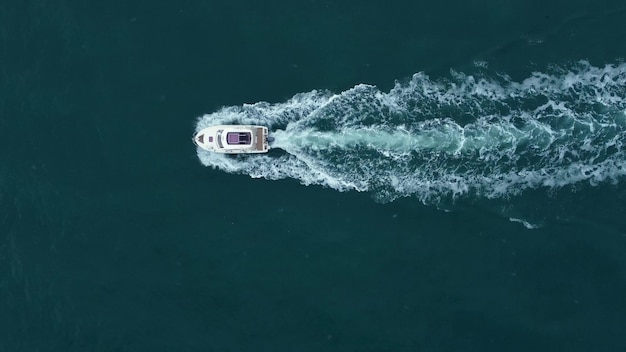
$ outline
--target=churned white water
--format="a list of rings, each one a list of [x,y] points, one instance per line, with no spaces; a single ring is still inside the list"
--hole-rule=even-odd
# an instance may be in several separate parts
[[[497,198],[520,194],[526,190],[539,188],[556,189],[583,182],[593,185],[604,182],[618,182],[626,173],[626,64],[595,67],[585,61],[566,68],[552,68],[549,73],[537,72],[518,82],[503,74],[482,73],[476,76],[452,71],[450,78],[433,80],[423,73],[416,74],[407,82],[399,82],[388,92],[363,84],[338,94],[322,91],[300,93],[283,103],[272,104],[264,102],[228,107],[199,118],[197,130],[216,124],[256,124],[270,126],[274,150],[265,155],[226,156],[197,150],[202,164],[231,173],[247,174],[252,177],[271,179],[295,178],[305,185],[321,185],[341,191],[352,190],[371,192],[378,200],[389,201],[399,197],[414,196],[427,203],[446,197],[471,196]]]

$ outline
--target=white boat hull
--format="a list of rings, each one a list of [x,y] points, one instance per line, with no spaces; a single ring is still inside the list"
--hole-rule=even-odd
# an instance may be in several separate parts
[[[250,125],[217,125],[205,128],[196,133],[193,138],[194,144],[200,148],[207,151],[226,154],[268,153],[269,149],[268,136],[269,132],[267,127]]]

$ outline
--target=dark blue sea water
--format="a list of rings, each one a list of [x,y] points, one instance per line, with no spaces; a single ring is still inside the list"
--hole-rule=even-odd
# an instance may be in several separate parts
[[[143,1],[90,3],[74,1],[0,1],[0,351],[626,351],[626,41],[626,5],[617,0],[532,2],[519,0],[462,2],[356,1]],[[275,139],[268,155],[223,156],[197,150],[189,138],[199,128],[224,122],[268,125]]]

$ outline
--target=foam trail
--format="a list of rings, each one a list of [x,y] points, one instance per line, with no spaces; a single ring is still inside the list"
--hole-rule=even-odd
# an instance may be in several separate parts
[[[440,151],[453,154],[471,150],[479,150],[483,148],[493,148],[504,143],[508,140],[514,140],[521,137],[521,132],[515,128],[499,128],[476,135],[465,135],[466,130],[455,124],[450,124],[434,130],[426,130],[414,133],[403,128],[399,128],[394,131],[386,131],[381,126],[380,130],[375,128],[343,129],[336,133],[321,132],[311,129],[289,133],[278,129],[273,135],[279,141],[273,146],[287,150],[293,147],[298,148],[310,148],[314,149],[339,148],[345,149],[361,146],[382,150],[398,152],[406,152],[424,150]]]
[[[528,229],[535,229],[541,227],[540,225],[533,224],[529,222],[522,219],[514,218],[509,218],[509,221],[513,222],[520,223],[525,227]]]
[[[471,75],[451,71],[451,78],[434,80],[422,73],[415,74],[410,81],[396,84],[387,94],[370,85],[360,85],[339,94],[319,91],[298,94],[286,102],[277,104],[261,103],[227,107],[199,119],[197,130],[213,124],[245,123],[269,126],[275,141],[272,147],[283,149],[286,153],[273,150],[267,155],[227,157],[197,150],[202,163],[225,171],[270,179],[294,178],[306,185],[323,185],[342,191],[349,190],[368,191],[381,201],[390,201],[399,197],[415,196],[426,203],[435,203],[442,199],[459,197],[504,198],[532,189],[556,190],[581,183],[593,185],[605,182],[617,183],[626,173],[626,64],[595,67],[585,61],[566,68],[553,68],[548,72],[536,72],[518,83],[505,75],[487,72]]]

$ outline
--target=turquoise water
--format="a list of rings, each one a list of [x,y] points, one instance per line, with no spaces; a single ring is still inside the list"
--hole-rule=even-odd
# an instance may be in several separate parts
[[[122,4],[26,1],[0,4],[0,351],[486,351],[613,351],[626,349],[623,327],[626,323],[626,208],[626,69],[625,58],[626,6],[616,1],[535,3],[520,1],[466,3],[334,2],[317,0],[302,2],[129,2]],[[269,126],[275,139],[267,156],[222,156],[198,151],[189,139],[195,130],[216,123],[255,123]]]

